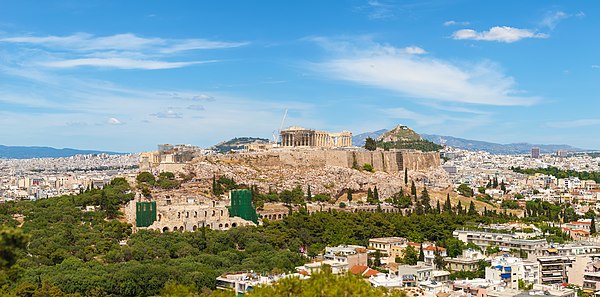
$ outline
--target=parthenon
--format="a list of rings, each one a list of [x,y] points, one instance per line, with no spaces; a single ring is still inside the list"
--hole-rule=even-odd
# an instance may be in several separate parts
[[[326,147],[330,148],[341,147],[352,147],[352,133],[347,131],[338,132],[334,133],[303,128],[301,127],[293,126],[281,131],[281,146],[286,147]]]

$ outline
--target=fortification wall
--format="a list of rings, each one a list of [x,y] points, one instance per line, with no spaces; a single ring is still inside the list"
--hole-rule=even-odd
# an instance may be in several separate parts
[[[205,157],[201,157],[207,161],[218,162],[222,162],[234,164],[242,164],[259,167],[277,167],[281,166],[298,167],[321,168],[327,166],[335,166],[348,168],[352,168],[354,164],[361,167],[365,164],[371,164],[376,171],[381,171],[393,173],[403,171],[405,167],[411,170],[426,170],[440,166],[440,160],[439,153],[435,152],[401,151],[352,151],[330,150],[288,150],[286,151],[277,151],[250,153],[233,154]]]

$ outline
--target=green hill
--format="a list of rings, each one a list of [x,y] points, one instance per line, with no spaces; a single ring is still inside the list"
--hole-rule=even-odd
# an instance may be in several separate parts
[[[426,152],[433,151],[440,151],[443,147],[430,141],[423,139],[418,133],[406,126],[398,125],[396,127],[380,136],[376,139],[377,146],[386,150],[393,149],[412,149]]]

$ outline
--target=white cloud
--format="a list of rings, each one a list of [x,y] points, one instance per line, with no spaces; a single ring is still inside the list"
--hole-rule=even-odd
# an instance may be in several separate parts
[[[453,33],[452,38],[456,40],[476,40],[495,41],[509,43],[515,42],[527,38],[547,38],[548,34],[538,33],[528,29],[522,29],[505,26],[496,26],[487,31],[478,32],[471,29],[465,29],[459,30]]]
[[[386,19],[393,18],[394,16],[394,11],[393,6],[382,2],[377,0],[368,0],[367,2],[369,10],[368,16],[369,18],[374,20],[381,19]]]
[[[407,47],[404,49],[407,54],[411,54],[418,55],[427,53],[424,49],[419,47],[413,46],[409,47]]]
[[[600,69],[600,65],[592,65],[591,68],[598,69]]]
[[[426,115],[411,111],[402,107],[395,108],[390,108],[381,111],[389,117],[394,119],[398,119],[409,120],[414,121],[417,125],[421,126],[436,125],[442,124],[446,119],[439,117],[435,117],[430,115]]]
[[[116,118],[112,117],[107,120],[107,121],[108,124],[113,125],[122,125],[123,123],[123,122]]]
[[[187,109],[192,110],[199,111],[203,111],[205,110],[204,106],[200,105],[189,105],[187,108]]]
[[[570,17],[571,15],[568,14],[562,11],[557,11],[555,12],[550,12],[546,14],[546,15],[540,23],[541,26],[547,27],[551,29],[554,29],[558,23],[562,20]]]
[[[349,81],[364,85],[393,91],[404,97],[414,99],[418,101],[426,100],[489,105],[532,105],[540,99],[533,97],[524,96],[522,91],[518,90],[514,79],[504,74],[496,64],[488,61],[462,65],[439,59],[406,54],[404,50],[388,46],[372,45],[365,50],[351,50],[344,54],[336,52],[337,57],[312,65],[314,70],[336,79]]]
[[[75,51],[103,51],[107,50],[128,51],[143,51],[148,50],[168,53],[172,53],[181,51],[232,48],[247,45],[247,42],[234,42],[214,41],[203,39],[178,39],[148,38],[140,37],[134,34],[129,33],[104,36],[96,36],[86,33],[76,33],[76,34],[65,36],[20,36],[0,38],[0,42],[31,44],[40,45],[48,48]]]
[[[577,13],[573,14],[571,14],[561,11],[548,11],[542,20],[539,24],[542,27],[546,27],[552,30],[563,20],[567,19],[572,17],[581,18],[585,17],[585,13],[581,11]]]
[[[158,118],[166,118],[177,119],[181,119],[182,117],[182,113],[178,113],[170,109],[165,112],[160,112],[152,114],[149,115],[154,116]]]
[[[149,70],[178,68],[218,61],[217,60],[201,61],[171,61],[170,57],[181,54],[186,51],[231,48],[247,45],[247,42],[230,42],[201,39],[178,39],[148,38],[138,36],[130,33],[105,36],[95,36],[84,32],[71,35],[63,36],[24,36],[0,37],[0,44],[13,44],[16,48],[15,52],[35,52],[35,55],[15,55],[23,60],[18,63],[25,66],[40,66],[54,68],[71,68],[84,66],[123,69],[140,69]]]
[[[178,68],[193,65],[215,62],[217,61],[201,61],[179,62],[171,62],[152,60],[142,60],[123,58],[81,58],[79,59],[74,59],[40,62],[39,65],[44,67],[57,68],[70,68],[87,66],[108,68],[129,69],[143,69],[148,70],[165,69]]]
[[[547,128],[548,127],[555,128],[576,128],[592,126],[600,126],[600,119],[577,119],[579,120],[565,121],[552,122],[546,123]]]
[[[443,23],[444,26],[448,26],[461,25],[464,26],[469,25],[470,23],[466,21],[458,21],[450,20]]]

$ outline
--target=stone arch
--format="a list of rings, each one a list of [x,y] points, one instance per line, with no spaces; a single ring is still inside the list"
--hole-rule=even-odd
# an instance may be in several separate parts
[[[160,222],[162,218],[162,216],[163,215],[159,214],[156,216],[158,217],[158,221]]]
[[[220,216],[223,216],[224,215],[223,210],[220,210]]]
[[[162,230],[163,234],[164,232],[168,232],[169,230],[169,228],[168,227],[164,227]]]
[[[196,210],[194,213],[194,218],[197,218],[198,214],[198,213]]]
[[[174,232],[178,231],[178,227],[176,226],[174,226],[173,229]]]
[[[186,218],[189,218],[189,211],[187,211],[186,214]]]
[[[232,223],[231,227],[237,227],[237,223]]]
[[[206,218],[208,214],[208,212],[206,211],[204,211],[204,217]]]
[[[282,219],[282,214],[279,214],[278,217],[278,219]]]
[[[178,212],[178,219],[181,218],[181,212]]]
[[[227,223],[225,223],[224,227],[227,228],[229,228],[229,224]]]
[[[180,232],[184,231],[184,226],[180,226],[179,231],[182,231]]]
[[[212,210],[212,216],[214,217],[216,215],[216,211],[214,210]]]
[[[193,225],[192,230],[195,231],[197,230],[197,226],[195,225]]]
[[[219,228],[223,228],[223,224],[219,224]]]

